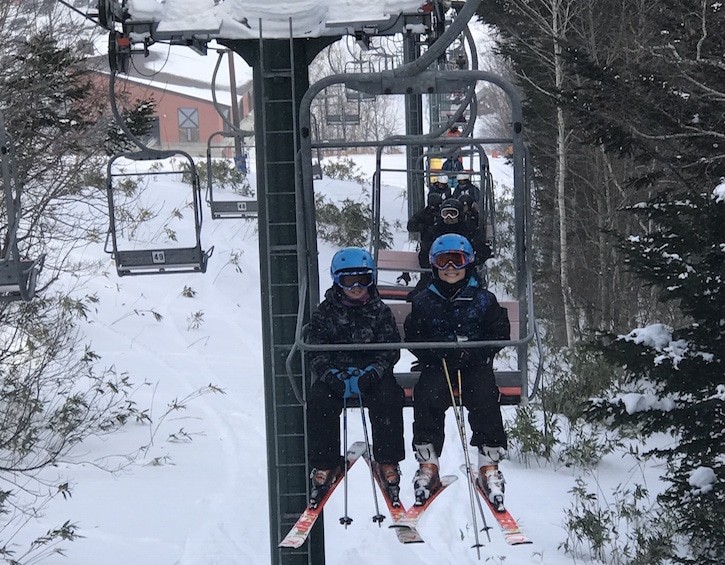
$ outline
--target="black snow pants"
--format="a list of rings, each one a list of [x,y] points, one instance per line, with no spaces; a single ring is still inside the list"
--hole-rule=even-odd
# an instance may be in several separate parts
[[[474,446],[507,447],[507,441],[502,419],[499,402],[499,395],[492,366],[488,363],[474,367],[461,368],[461,396],[463,404],[468,409],[468,419],[472,434],[470,444]],[[451,397],[445,374],[441,364],[423,367],[420,378],[414,389],[414,402],[413,445],[432,443],[438,456],[442,453],[445,436],[445,412],[451,405]],[[458,372],[452,368],[449,372],[452,385],[457,390]]]
[[[371,393],[363,395],[362,404],[367,408],[370,421],[374,459],[380,463],[397,463],[405,458],[405,446],[403,436],[403,414],[404,392],[390,373],[384,376]],[[329,469],[339,464],[341,459],[340,424],[340,416],[343,409],[343,399],[336,396],[328,385],[318,380],[311,385],[307,398],[308,450],[309,461],[312,468]],[[363,438],[348,438],[349,444]]]

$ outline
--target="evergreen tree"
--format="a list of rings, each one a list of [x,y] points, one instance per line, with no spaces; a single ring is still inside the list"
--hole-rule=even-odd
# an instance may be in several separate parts
[[[623,235],[611,253],[624,258],[608,264],[600,259],[599,280],[611,276],[610,301],[618,300],[619,316],[613,314],[611,328],[601,341],[604,358],[622,369],[610,391],[591,404],[588,414],[614,428],[635,427],[644,437],[661,432],[672,434],[676,441],[652,452],[668,460],[667,489],[659,499],[663,510],[682,537],[679,554],[668,548],[670,560],[685,563],[712,564],[725,562],[723,467],[725,460],[723,405],[725,394],[723,333],[725,326],[722,285],[725,274],[725,242],[723,238],[725,157],[722,147],[725,124],[725,65],[721,62],[725,46],[725,11],[719,1],[681,2],[666,0],[657,3],[561,0],[484,0],[479,14],[501,32],[500,51],[512,60],[526,98],[527,133],[534,138],[532,153],[537,175],[538,227],[546,228],[551,208],[546,199],[551,168],[546,163],[555,153],[546,116],[559,106],[566,111],[572,141],[567,206],[572,206],[576,220],[567,227],[580,247],[574,258],[581,280],[573,280],[573,295],[589,327],[606,327],[606,316],[597,320],[582,293],[604,285],[593,276],[604,232]],[[555,91],[544,55],[554,42],[560,42],[566,62],[564,87]],[[570,33],[555,38],[541,27],[557,7],[573,18]],[[543,269],[538,287],[557,284]],[[548,233],[539,231],[536,241],[546,250]],[[640,320],[664,322],[630,331]],[[629,275],[640,280],[622,285]],[[619,262],[629,267],[622,276]],[[587,228],[587,223],[597,227],[598,234]],[[603,209],[598,202],[605,193]]]
[[[690,321],[675,329],[657,325],[637,329],[624,336],[605,335],[602,341],[604,359],[622,368],[621,375],[607,396],[592,402],[588,416],[607,422],[612,427],[634,428],[644,436],[661,433],[672,435],[676,440],[666,447],[654,449],[650,452],[667,460],[668,466],[665,478],[670,485],[658,500],[690,547],[691,554],[687,557],[669,556],[678,562],[716,565],[725,562],[725,538],[721,533],[725,520],[725,367],[725,296],[722,283],[725,276],[725,241],[722,230],[725,220],[725,184],[717,190],[674,199],[661,197],[631,210],[656,226],[648,235],[628,238],[621,244],[631,267],[646,283],[658,288],[661,301],[676,303]]]
[[[725,12],[718,2],[685,3],[668,0],[656,3],[567,0],[483,0],[478,14],[498,31],[498,51],[510,60],[524,97],[527,142],[531,148],[534,171],[535,239],[538,262],[537,291],[541,313],[561,326],[558,268],[558,253],[554,169],[556,154],[555,110],[562,107],[568,123],[566,205],[569,209],[567,225],[569,250],[571,296],[583,327],[626,327],[642,318],[669,314],[620,265],[619,249],[607,243],[604,233],[611,231],[630,233],[647,228],[636,224],[634,217],[620,212],[621,208],[666,191],[689,190],[705,177],[711,180],[724,176],[722,151],[723,111],[723,34],[718,32],[725,24]],[[565,60],[562,89],[555,88],[549,56],[558,42]],[[568,18],[567,35],[553,36],[550,24],[555,9]]]
[[[136,100],[134,104],[129,108],[122,111],[121,115],[125,125],[134,136],[145,143],[154,141],[147,138],[152,131],[154,115],[156,110],[156,105],[153,99],[148,100]],[[106,154],[111,155],[122,152],[136,151],[140,148],[130,139],[119,125],[113,120],[109,125],[106,143]]]

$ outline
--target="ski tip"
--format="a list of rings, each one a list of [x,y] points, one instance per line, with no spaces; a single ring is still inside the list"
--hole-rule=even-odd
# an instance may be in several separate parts
[[[504,536],[506,542],[510,545],[518,545],[531,544],[534,542],[522,534],[509,534]]]
[[[441,483],[447,486],[458,480],[458,476],[456,475],[445,475],[440,478],[441,479]]]
[[[282,548],[290,548],[295,549],[300,547],[303,545],[307,538],[306,536],[302,537],[297,537],[290,539],[285,539],[277,545]]]

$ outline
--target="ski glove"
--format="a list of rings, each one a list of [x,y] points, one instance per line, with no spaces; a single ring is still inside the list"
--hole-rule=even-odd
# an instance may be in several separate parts
[[[351,376],[344,381],[345,387],[345,392],[343,398],[350,398],[354,395],[361,396],[361,392],[359,386],[359,376]]]
[[[363,369],[358,382],[359,389],[364,394],[369,394],[376,388],[381,379],[381,376],[376,368],[370,365]]]
[[[346,385],[351,392],[351,394],[355,394],[362,396],[370,392],[374,389],[375,385],[379,379],[377,371],[370,365],[363,369],[355,367],[348,367],[347,369],[348,379],[347,377]]]
[[[326,384],[331,390],[334,396],[341,398],[345,398],[346,390],[344,379],[347,376],[337,369],[330,369],[321,376],[319,380]]]

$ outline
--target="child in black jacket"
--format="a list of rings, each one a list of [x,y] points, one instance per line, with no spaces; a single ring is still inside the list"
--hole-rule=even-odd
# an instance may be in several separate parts
[[[418,345],[410,350],[417,356],[421,367],[420,378],[414,389],[414,405],[413,444],[420,467],[414,479],[417,505],[423,504],[440,486],[438,458],[443,449],[445,412],[451,404],[448,378],[455,388],[460,370],[462,402],[468,410],[472,434],[471,445],[478,447],[478,462],[481,484],[495,507],[503,512],[504,481],[498,463],[507,445],[499,403],[499,395],[493,370],[493,357],[500,348],[482,348],[422,349]],[[414,298],[411,312],[405,322],[406,342],[445,342],[505,340],[510,339],[510,326],[506,309],[501,307],[493,294],[480,286],[475,275],[473,247],[466,238],[458,234],[446,234],[437,238],[431,246],[430,257],[433,273],[432,283]]]
[[[342,474],[342,459],[340,455],[340,429],[339,418],[346,399],[356,394],[368,410],[372,431],[374,467],[379,474],[393,503],[399,504],[399,462],[404,458],[403,417],[404,392],[393,377],[393,367],[401,355],[399,350],[333,350],[308,353],[308,361],[314,378],[307,397],[308,447],[312,485],[309,506],[314,509],[330,488]],[[375,266],[371,256],[365,249],[350,247],[338,251],[332,259],[331,272],[334,283],[312,316],[307,329],[306,340],[313,344],[400,343],[400,336],[392,311],[379,297],[375,284]]]

